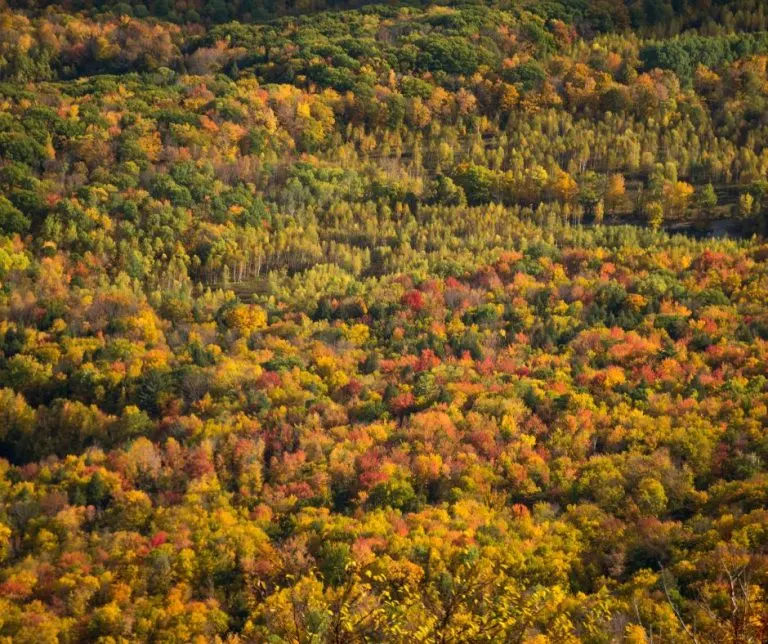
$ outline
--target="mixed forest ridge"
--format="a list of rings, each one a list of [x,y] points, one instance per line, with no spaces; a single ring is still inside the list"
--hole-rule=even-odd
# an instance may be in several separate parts
[[[0,644],[250,643],[482,642],[762,644],[768,640],[768,7],[763,0],[511,0],[437,3],[312,0],[7,0],[0,5]]]

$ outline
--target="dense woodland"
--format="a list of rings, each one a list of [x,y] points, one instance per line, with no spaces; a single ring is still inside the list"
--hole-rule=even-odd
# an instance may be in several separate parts
[[[0,643],[256,642],[287,643],[419,642],[760,643],[768,641],[768,245],[768,8],[762,0],[515,0],[473,3],[173,0],[115,2],[10,0],[0,11]]]

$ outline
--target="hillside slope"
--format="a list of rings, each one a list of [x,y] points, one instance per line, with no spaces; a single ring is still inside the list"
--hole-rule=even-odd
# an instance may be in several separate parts
[[[768,27],[761,2],[516,2],[443,4],[207,3],[157,1],[152,3],[12,3],[0,12],[0,641],[5,642],[658,642],[763,642],[768,632],[768,439],[768,246],[763,237],[768,209]]]

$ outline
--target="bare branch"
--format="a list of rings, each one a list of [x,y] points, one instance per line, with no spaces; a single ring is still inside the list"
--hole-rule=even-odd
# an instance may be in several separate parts
[[[681,626],[688,637],[696,644],[698,644],[699,641],[695,634],[690,629],[683,619],[680,613],[672,600],[668,590],[665,575],[665,569],[659,560],[662,582],[664,591],[668,602]]]

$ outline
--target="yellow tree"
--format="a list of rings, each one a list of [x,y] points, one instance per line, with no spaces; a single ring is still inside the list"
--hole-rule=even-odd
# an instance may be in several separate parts
[[[664,184],[663,193],[667,211],[673,214],[677,217],[682,217],[687,209],[694,192],[694,187],[685,182],[679,181],[669,181]]]
[[[562,170],[558,170],[552,182],[552,188],[557,198],[562,201],[570,202],[575,198],[578,193],[578,186],[576,182],[570,174]]]
[[[614,212],[625,205],[626,195],[626,189],[624,176],[618,173],[610,175],[604,197],[606,209],[610,212]]]

